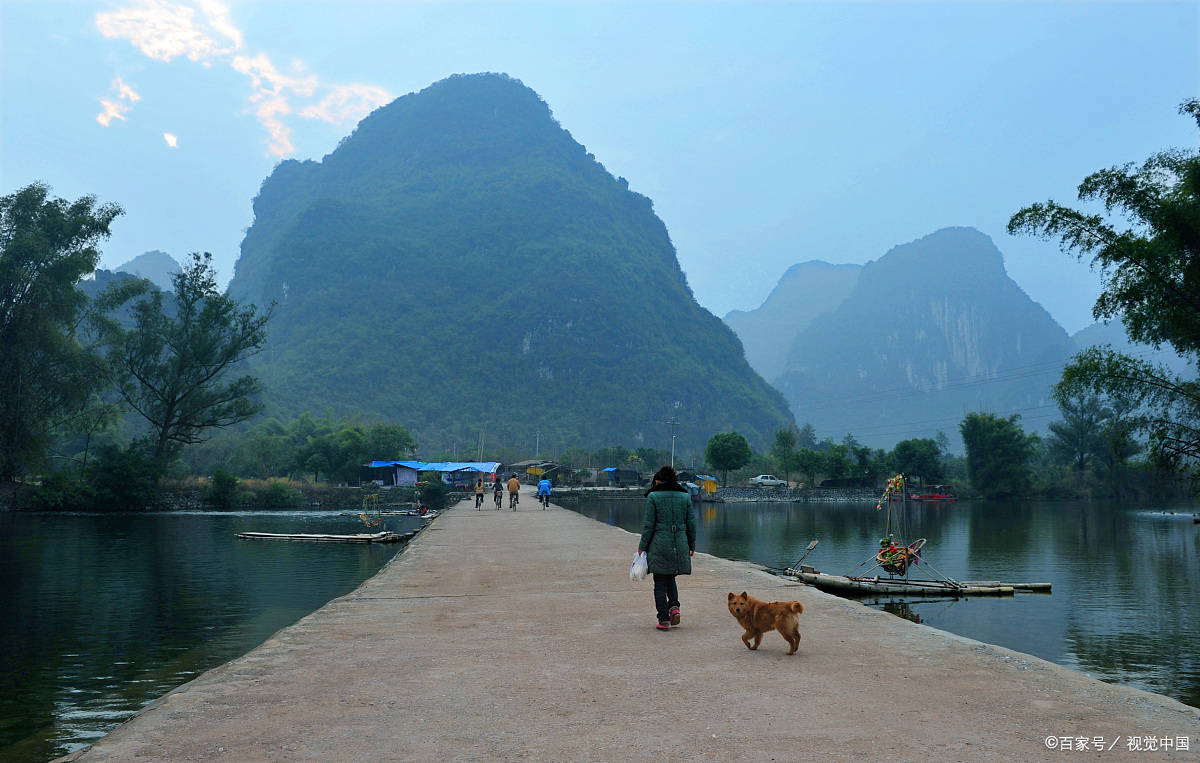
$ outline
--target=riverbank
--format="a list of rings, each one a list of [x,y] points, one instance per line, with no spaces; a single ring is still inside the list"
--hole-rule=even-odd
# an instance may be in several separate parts
[[[76,758],[233,759],[325,758],[349,760],[427,758],[686,759],[1043,759],[1049,755],[1046,738],[1114,742],[1113,756],[1127,750],[1128,738],[1187,739],[1191,750],[1139,753],[1139,760],[1190,758],[1200,746],[1200,711],[1161,696],[1105,683],[1029,656],[936,631],[769,575],[754,565],[697,554],[692,575],[680,579],[684,623],[667,634],[654,631],[649,582],[631,583],[625,574],[637,539],[627,532],[555,507],[543,513],[527,495],[519,512],[476,511],[465,501],[444,514],[372,580],[267,640],[262,646],[165,696]],[[800,652],[788,658],[783,640],[772,632],[758,652],[747,651],[725,606],[726,592],[743,590],[765,599],[798,599],[805,605]]]
[[[727,487],[718,489],[713,496],[716,502],[740,503],[755,502],[840,503],[844,502],[873,503],[879,499],[880,491],[856,488],[783,488]],[[554,489],[555,500],[570,500],[582,498],[610,500],[644,500],[646,487],[622,488],[565,487]]]
[[[209,480],[205,478],[190,478],[181,480],[169,480],[160,485],[154,498],[142,511],[287,510],[362,510],[365,495],[379,495],[379,508],[385,511],[408,509],[413,507],[413,490],[409,488],[393,488],[379,489],[374,486],[352,486],[273,479],[240,481],[238,490],[227,505],[218,505],[209,498]],[[91,508],[88,504],[49,508],[30,505],[34,487],[10,485],[0,487],[0,510],[35,511],[86,511]],[[463,493],[449,493],[447,499],[451,503],[462,498]]]

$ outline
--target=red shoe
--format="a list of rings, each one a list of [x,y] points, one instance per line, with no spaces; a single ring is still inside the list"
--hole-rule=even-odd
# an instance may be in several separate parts
[[[679,607],[673,607],[670,611],[670,625],[674,626],[678,626],[680,623],[680,611]]]
[[[656,630],[665,631],[670,629],[670,623],[666,621],[659,621],[655,626]]]

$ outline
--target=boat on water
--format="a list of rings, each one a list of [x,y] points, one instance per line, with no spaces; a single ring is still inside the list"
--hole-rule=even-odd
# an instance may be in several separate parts
[[[818,543],[814,540],[796,563],[785,571],[785,575],[827,591],[843,595],[860,595],[869,594],[965,597],[970,596],[1005,596],[1020,592],[1051,592],[1051,583],[1012,583],[997,581],[959,581],[940,573],[923,555],[927,539],[897,540],[896,534],[907,535],[907,504],[919,500],[905,483],[904,475],[899,474],[889,480],[886,491],[876,507],[878,511],[886,510],[885,535],[881,538],[876,554],[845,575],[826,574],[800,563]],[[863,573],[853,574],[868,564],[872,565]],[[950,486],[929,486],[933,488],[945,488]]]
[[[407,540],[416,535],[415,531],[400,533],[388,531],[373,533],[337,534],[279,533],[255,532],[244,532],[236,533],[236,537],[240,539],[253,539],[303,541],[354,543],[395,543]]]
[[[908,500],[915,502],[928,503],[951,502],[958,501],[954,491],[954,486],[949,484],[936,484],[910,489],[908,493]]]

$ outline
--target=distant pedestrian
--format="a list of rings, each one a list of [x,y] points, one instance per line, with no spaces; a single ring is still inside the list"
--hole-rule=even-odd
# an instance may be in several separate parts
[[[537,484],[538,498],[544,510],[548,507],[551,493],[552,485],[551,481],[544,476]]]
[[[643,527],[638,550],[647,552],[647,566],[654,579],[654,596],[657,618],[656,630],[667,630],[680,623],[680,602],[675,576],[691,573],[691,557],[695,551],[696,526],[691,500],[687,490],[680,483],[672,466],[663,466],[656,473],[647,492]]]
[[[485,491],[485,487],[481,476],[477,481],[474,490],[476,499],[475,504],[478,511],[481,508]]]
[[[507,487],[509,498],[509,502],[510,508],[514,511],[516,511],[516,507],[519,502],[519,496],[520,482],[514,473],[509,479],[507,483]]]

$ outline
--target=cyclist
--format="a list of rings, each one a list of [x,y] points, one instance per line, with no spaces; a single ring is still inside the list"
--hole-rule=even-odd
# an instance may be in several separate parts
[[[509,505],[512,510],[516,512],[516,507],[519,502],[519,495],[520,483],[516,474],[512,474],[509,479],[507,485],[509,497]]]
[[[501,481],[499,476],[497,475],[493,486],[495,506],[496,510],[501,510],[503,499],[503,484]]]
[[[539,500],[542,504],[544,510],[548,507],[550,498],[552,485],[549,479],[544,476],[537,484],[537,493]]]

